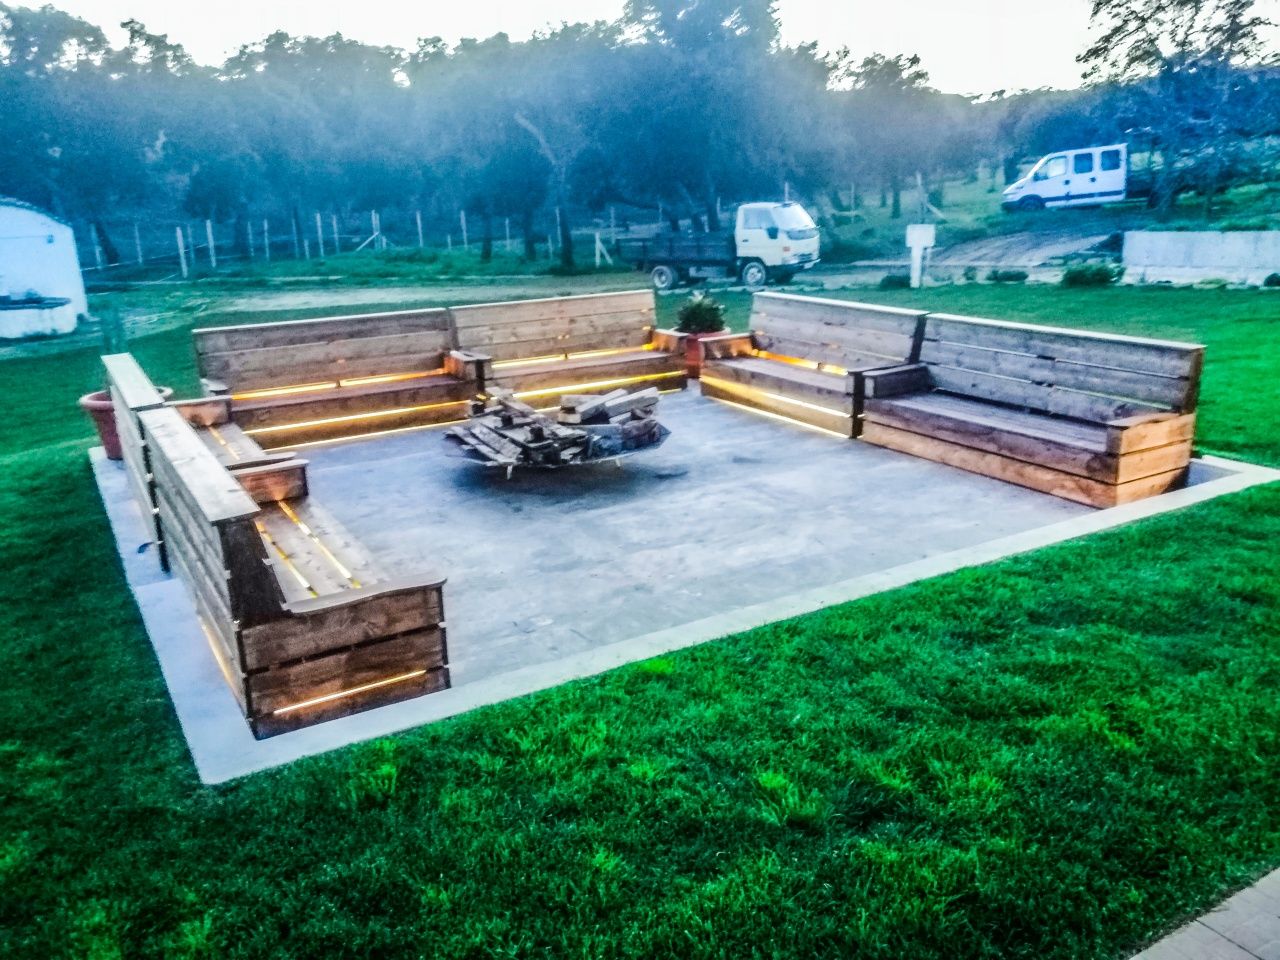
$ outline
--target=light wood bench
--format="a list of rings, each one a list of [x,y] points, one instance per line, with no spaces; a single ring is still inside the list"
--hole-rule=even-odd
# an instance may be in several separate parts
[[[930,313],[926,319],[918,363],[866,375],[863,440],[1098,507],[1113,506],[1169,490],[1184,482],[1190,458],[1204,347],[1197,345]]]
[[[617,387],[655,385],[662,389],[685,387],[686,375],[682,334],[656,329],[654,292],[647,290],[451,307],[449,311],[456,335],[456,347],[472,356],[481,355],[489,359],[483,378],[490,385],[513,390],[522,398],[570,393],[606,392]]]
[[[157,521],[155,517],[155,499],[146,447],[143,441],[139,416],[143,411],[162,408],[166,400],[130,353],[103,355],[107,389],[112,399],[114,416],[121,445],[122,459],[134,498],[146,518],[157,542],[159,541]]]
[[[256,737],[261,738],[449,687],[441,579],[388,577],[362,547],[295,482],[260,483],[255,479],[280,469],[280,464],[263,464],[235,473],[227,469],[177,408],[161,406],[137,414],[147,454],[164,567],[180,574],[193,596],[208,641]]]
[[[867,371],[912,361],[916,358],[924,313],[920,311],[785,294],[767,293],[753,296],[749,333],[720,335],[701,340],[705,358],[700,382],[702,394],[817,426],[850,438],[859,434],[862,397],[862,378]]]
[[[454,337],[447,309],[427,309],[200,329],[193,331],[198,369],[206,395],[230,397],[230,421],[263,448],[279,448],[302,442],[353,436],[375,431],[461,419],[477,389],[477,364],[454,347]]]

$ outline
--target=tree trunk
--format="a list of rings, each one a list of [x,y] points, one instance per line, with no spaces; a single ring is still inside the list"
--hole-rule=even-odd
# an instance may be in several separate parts
[[[521,227],[523,238],[523,257],[526,262],[533,262],[537,259],[536,242],[534,234],[534,218],[532,208],[527,207],[522,211],[521,220]]]
[[[896,169],[891,173],[890,188],[892,198],[891,215],[892,220],[901,218],[901,186],[899,174]]]
[[[888,206],[887,190],[885,181],[881,181],[879,196],[879,208],[884,209]]]
[[[107,233],[101,219],[95,218],[92,222],[98,236],[99,244],[102,250],[105,262],[110,265],[120,264],[120,255],[117,248]]]
[[[573,270],[575,265],[572,232],[567,212],[562,203],[557,206],[559,211],[560,245],[560,258],[561,266],[566,270]]]
[[[1002,161],[1004,184],[1009,185],[1013,183],[1019,178],[1019,165],[1017,157],[1012,154],[1007,154]]]
[[[480,260],[484,263],[492,262],[493,248],[492,223],[492,216],[490,211],[487,207],[483,213],[483,233]]]

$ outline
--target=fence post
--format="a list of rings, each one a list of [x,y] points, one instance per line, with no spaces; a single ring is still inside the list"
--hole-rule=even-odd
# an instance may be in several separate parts
[[[511,242],[510,217],[505,217],[505,229],[506,239],[505,248],[507,253],[511,253]]]
[[[552,235],[547,235],[548,251],[548,259],[553,261],[555,254],[555,249]]]
[[[447,234],[446,241],[447,251],[451,253],[452,251],[452,238],[451,234]]]
[[[316,210],[315,215],[315,222],[317,234],[319,256],[323,258],[325,254],[324,249],[324,238],[322,220],[320,212]]]
[[[210,219],[205,219],[206,236],[208,244],[208,252],[212,270],[217,270],[217,257],[213,231]]]
[[[331,214],[331,225],[333,241],[334,253],[336,254],[340,253],[340,236],[336,214]]]
[[[463,250],[469,251],[466,214],[465,209],[459,211],[460,218],[460,222]]]
[[[309,261],[311,258],[310,252],[309,239],[303,237],[303,245],[304,259]]]
[[[292,238],[294,254],[296,259],[300,258],[301,254],[301,248],[299,243],[297,215],[295,210],[290,217],[290,221]]]
[[[140,267],[144,265],[144,260],[138,223],[135,220],[133,227],[137,263]]]
[[[251,220],[245,221],[248,254],[250,262],[256,259],[256,255],[253,232],[253,225]]]
[[[98,270],[103,270],[103,253],[96,224],[91,224],[91,238],[92,236],[96,266]]]
[[[189,274],[183,235],[183,231],[181,226],[176,226],[175,231],[179,262],[183,279],[187,279]]]
[[[265,217],[262,222],[262,235],[264,255],[265,262],[270,263],[271,255],[268,220]]]
[[[415,211],[415,217],[417,229],[418,241],[419,250],[425,247],[424,241],[422,221],[420,209],[419,211]]]

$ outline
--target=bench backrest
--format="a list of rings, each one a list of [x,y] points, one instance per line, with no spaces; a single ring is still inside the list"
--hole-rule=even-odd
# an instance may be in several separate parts
[[[640,348],[650,342],[656,315],[654,292],[649,289],[606,294],[575,296],[455,307],[450,309],[460,349],[486,354],[499,362],[611,349]]]
[[[447,309],[439,308],[199,329],[193,330],[199,376],[225,383],[233,393],[378,376],[428,372],[441,369],[444,354],[453,346]]]
[[[108,392],[111,396],[124,465],[131,489],[141,509],[149,516],[155,512],[146,448],[142,437],[139,416],[144,411],[164,407],[165,399],[130,353],[103,355]]]
[[[852,370],[901,364],[915,359],[923,311],[777,293],[758,293],[753,298],[750,326],[754,347],[768,353]]]
[[[932,313],[926,318],[919,360],[928,365],[933,386],[943,391],[1097,423],[1153,412],[1192,413],[1196,405],[1204,348],[1199,345]]]

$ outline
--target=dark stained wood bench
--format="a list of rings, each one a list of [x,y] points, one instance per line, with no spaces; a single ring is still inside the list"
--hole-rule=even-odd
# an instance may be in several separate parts
[[[703,339],[704,363],[700,382],[703,394],[817,426],[850,438],[859,434],[863,375],[868,371],[915,360],[924,313],[920,311],[769,292],[753,296],[750,333],[722,335]]]
[[[425,309],[385,313],[199,329],[193,331],[199,373],[207,395],[230,397],[230,422],[266,448],[461,419],[477,389],[476,364],[454,347],[454,337],[447,309]]]
[[[930,313],[926,319],[918,363],[866,375],[863,440],[1098,507],[1113,506],[1169,490],[1184,482],[1191,455],[1203,346]]]
[[[485,373],[486,384],[512,390],[521,398],[548,397],[562,392],[579,393],[605,392],[620,387],[657,386],[661,389],[682,388],[686,382],[683,335],[656,329],[654,292],[645,290],[453,307],[449,311],[456,335],[456,346],[469,355],[483,355],[491,359]]]
[[[265,463],[232,473],[175,406],[159,406],[136,414],[146,454],[163,567],[177,571],[191,592],[210,645],[256,737],[261,738],[449,687],[441,578],[389,577],[339,523],[305,494],[305,473],[280,473],[282,464]],[[278,475],[273,483],[258,482],[273,471]],[[136,461],[126,461],[126,470],[136,471]]]

